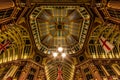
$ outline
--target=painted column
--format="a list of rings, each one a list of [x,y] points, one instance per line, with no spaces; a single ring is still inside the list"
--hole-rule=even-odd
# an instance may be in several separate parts
[[[36,71],[34,75],[34,80],[39,80],[37,78],[39,71],[39,67],[35,65],[32,67],[36,69]]]
[[[93,63],[91,63],[89,67],[90,71],[91,70],[95,80],[102,80],[102,79],[97,69]]]
[[[26,79],[28,74],[29,74],[29,71],[31,67],[29,66],[32,64],[28,63],[27,62],[27,66],[26,64],[25,67],[23,69],[19,78],[19,80],[25,80]]]
[[[84,69],[88,67],[86,64],[84,64],[80,66],[81,72],[82,77],[80,79],[84,80],[85,78],[86,80],[86,75],[84,71]]]

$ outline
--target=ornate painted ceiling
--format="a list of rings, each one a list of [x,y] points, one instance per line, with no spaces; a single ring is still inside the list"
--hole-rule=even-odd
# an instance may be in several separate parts
[[[120,58],[120,42],[119,44],[120,38],[119,27],[120,19],[119,12],[120,12],[119,8],[113,4],[117,2],[116,1],[102,0],[103,1],[97,0],[61,0],[59,3],[59,0],[25,0],[27,1],[21,0],[7,0],[9,1],[3,4],[8,4],[8,7],[4,6],[3,5],[2,9],[0,5],[0,43],[1,43],[8,39],[12,42],[7,50],[1,54],[0,55],[0,63],[3,63],[15,60],[21,59],[25,60],[26,59],[30,59],[34,60],[36,55],[42,60],[38,63],[44,65],[45,67],[46,76],[48,80],[55,80],[57,76],[57,65],[61,65],[62,63],[63,72],[63,76],[64,80],[72,80],[74,76],[75,75],[71,73],[74,73],[76,64],[80,62],[80,56],[86,57],[88,57],[84,59],[101,59],[112,58],[110,59]],[[115,48],[111,51],[109,55],[105,53],[101,46],[99,42],[99,36],[102,36],[101,35],[108,39],[108,41],[115,44]],[[65,62],[63,62],[58,59],[53,59],[53,57],[51,57],[51,53],[56,50],[59,46],[63,47],[65,52],[67,53],[68,58],[63,61]],[[80,51],[84,50],[84,52],[79,53],[81,52]],[[98,23],[98,25],[95,24]],[[8,3],[11,2],[10,4]],[[45,55],[44,57],[42,56]]]
[[[73,54],[79,51],[83,46],[86,36],[90,23],[90,15],[86,9],[85,7],[81,6],[41,6],[39,7],[35,7],[31,14],[30,15],[30,23],[32,30],[33,35],[34,37],[35,43],[38,49],[42,52],[46,54],[50,54],[50,52],[55,50],[60,46],[64,48],[66,52],[70,53],[68,54]]]
[[[52,59],[49,57],[56,51],[58,47],[63,47],[66,54],[78,54],[79,51],[81,50],[86,39],[86,38],[91,21],[90,22],[91,17],[90,14],[85,6],[68,6],[62,5],[64,6],[38,6],[34,8],[29,16],[29,21],[32,32],[37,49],[42,53],[38,53],[40,54],[46,54],[49,56],[48,60],[44,60],[47,61],[44,63],[47,76],[47,79],[50,80],[56,80],[57,74],[57,66],[61,64],[62,68],[63,74],[62,72],[63,78],[65,80],[72,80],[73,78],[73,74],[71,73],[74,73],[75,65],[76,62],[73,60],[70,61],[65,59],[66,60]],[[70,55],[66,55],[68,56]]]

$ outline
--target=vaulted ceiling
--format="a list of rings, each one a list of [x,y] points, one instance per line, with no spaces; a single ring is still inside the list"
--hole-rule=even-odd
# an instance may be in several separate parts
[[[1,54],[0,55],[0,63],[2,63],[14,60],[21,59],[34,59],[36,55],[40,57],[41,62],[39,63],[45,66],[46,76],[47,76],[47,80],[56,80],[57,74],[57,66],[60,65],[62,66],[64,80],[73,80],[75,68],[75,66],[80,62],[78,57],[82,55],[85,56],[87,60],[88,58],[93,59],[101,59],[112,58],[110,59],[120,58],[120,42],[119,44],[120,36],[119,28],[120,18],[119,13],[120,11],[119,6],[119,2],[116,1],[118,0],[1,0],[0,5],[0,43],[4,42],[6,40],[10,40],[11,43],[8,49]],[[109,41],[115,45],[115,48],[111,51],[109,55],[106,54],[100,45],[99,40],[99,36],[104,36]],[[52,52],[55,52],[58,47],[62,47],[64,48],[64,52],[67,54],[67,58],[63,60],[64,59],[58,58],[54,59],[52,56]]]
[[[30,15],[30,25],[32,29],[32,33],[34,37],[35,42],[38,49],[42,51],[43,53],[48,54],[52,51],[55,51],[59,46],[64,47],[64,48],[69,54],[73,54],[80,50],[83,46],[83,44],[85,40],[90,23],[90,15],[86,9],[85,7],[79,6],[41,6],[39,7],[35,7],[31,14]],[[78,48],[78,50],[75,50],[75,48]]]

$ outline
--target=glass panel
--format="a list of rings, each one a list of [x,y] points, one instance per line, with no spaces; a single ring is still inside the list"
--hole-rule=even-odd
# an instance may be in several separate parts
[[[110,66],[111,65],[104,65],[104,66],[109,74],[111,75],[115,75],[115,74]]]
[[[101,67],[98,65],[96,65],[97,69],[98,69],[99,73],[101,76],[105,76],[104,72],[103,72]]]

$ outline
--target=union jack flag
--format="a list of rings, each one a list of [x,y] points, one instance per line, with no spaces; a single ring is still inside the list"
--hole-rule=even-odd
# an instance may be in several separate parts
[[[9,49],[10,41],[8,39],[3,41],[0,43],[0,54],[2,54],[8,47]]]
[[[62,66],[58,65],[58,75],[56,80],[63,80],[61,67]]]

